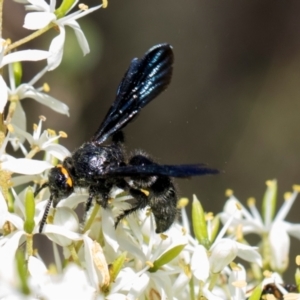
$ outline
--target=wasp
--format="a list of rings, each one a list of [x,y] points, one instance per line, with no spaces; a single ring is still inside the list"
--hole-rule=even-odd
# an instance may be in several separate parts
[[[139,113],[142,109],[163,91],[167,88],[171,80],[174,58],[172,46],[168,44],[158,44],[150,49],[140,60],[134,57],[117,90],[116,98],[107,113],[102,123],[91,139],[74,151],[70,157],[66,157],[62,163],[51,169],[48,174],[48,181],[37,190],[35,196],[44,188],[49,187],[50,195],[38,232],[42,232],[51,204],[55,207],[61,199],[66,198],[74,192],[74,188],[86,188],[88,192],[88,198],[86,202],[86,212],[90,209],[94,199],[104,209],[108,207],[109,194],[114,186],[124,189],[136,200],[132,207],[123,211],[115,220],[115,227],[124,218],[132,213],[149,206],[154,216],[156,227],[156,233],[161,233],[169,229],[178,214],[177,204],[178,198],[172,177],[183,178],[219,173],[218,170],[209,168],[202,164],[163,165],[157,163],[145,152],[137,150],[127,156],[124,147],[124,139],[123,130]],[[110,138],[112,143],[104,144]]]

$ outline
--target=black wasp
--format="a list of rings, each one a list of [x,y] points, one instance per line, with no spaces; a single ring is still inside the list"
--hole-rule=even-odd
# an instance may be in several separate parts
[[[63,163],[49,170],[49,180],[38,189],[35,194],[45,187],[50,187],[50,198],[44,213],[39,230],[41,232],[45,223],[52,201],[54,208],[61,199],[68,197],[74,191],[74,187],[80,187],[87,188],[89,194],[86,204],[86,211],[90,208],[93,199],[105,209],[108,205],[109,193],[115,185],[129,192],[136,201],[131,208],[123,211],[116,219],[115,226],[125,217],[138,210],[149,206],[155,218],[156,224],[156,233],[164,232],[171,226],[177,216],[177,194],[171,177],[184,178],[209,174],[216,174],[219,170],[207,168],[203,164],[177,165],[161,165],[156,163],[145,153],[141,151],[136,151],[127,156],[123,147],[124,138],[121,130],[138,115],[141,109],[162,92],[170,83],[172,74],[173,54],[172,47],[167,44],[160,44],[153,47],[140,59],[133,59],[118,88],[116,98],[105,117],[99,128],[91,139],[73,152],[72,156],[65,158]],[[110,136],[113,142],[108,145],[102,145]]]

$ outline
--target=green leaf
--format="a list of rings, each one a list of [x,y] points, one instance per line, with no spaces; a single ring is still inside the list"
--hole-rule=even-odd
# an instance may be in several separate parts
[[[23,252],[21,250],[17,250],[16,255],[16,259],[17,269],[20,281],[20,286],[21,284],[20,290],[24,293],[22,294],[28,295],[30,294],[30,290],[28,286],[27,279],[27,270],[26,263]]]
[[[34,220],[35,212],[35,204],[34,195],[33,191],[31,187],[28,187],[28,188],[25,195],[25,214],[24,231],[27,233],[31,234],[33,231],[35,224]]]
[[[298,267],[295,274],[295,282],[299,293],[300,283],[300,270]]]
[[[220,217],[218,215],[213,218],[212,223],[211,230],[212,228],[211,235],[211,241],[212,243],[215,239],[219,231],[220,221]]]
[[[277,181],[275,180],[269,180],[266,182],[267,188],[263,198],[262,207],[262,211],[264,222],[267,226],[272,223],[272,221],[274,217],[276,208],[277,196]]]
[[[13,74],[15,82],[15,86],[17,87],[21,84],[22,76],[22,64],[19,62],[14,62],[13,64],[12,62]]]
[[[57,19],[59,19],[65,16],[71,8],[73,5],[75,1],[76,0],[63,0],[61,6],[57,9],[55,10],[54,14],[56,15]]]
[[[109,267],[110,279],[111,284],[113,282],[114,282],[123,266],[127,256],[127,252],[123,252]]]
[[[152,267],[148,270],[151,272],[156,272],[159,268],[173,260],[176,256],[177,257],[184,248],[186,244],[181,244],[183,245],[178,245],[165,252],[165,253],[161,255],[158,259],[153,262],[153,267]]]
[[[261,284],[259,284],[253,291],[251,295],[248,299],[249,300],[259,300],[261,299],[262,289]]]
[[[208,237],[207,228],[204,211],[200,202],[195,195],[193,195],[192,212],[192,220],[193,228],[195,236],[199,243],[205,247],[208,250],[210,246],[210,242]]]

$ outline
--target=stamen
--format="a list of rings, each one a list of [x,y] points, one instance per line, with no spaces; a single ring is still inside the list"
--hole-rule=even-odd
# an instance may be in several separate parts
[[[166,240],[168,237],[168,235],[162,233],[161,232],[160,237],[162,240]]]
[[[247,205],[250,206],[248,207],[255,206],[256,202],[256,199],[254,197],[250,197],[247,201]]]
[[[105,8],[103,9],[107,8],[108,5],[108,1],[106,0],[102,0],[102,8]]]
[[[45,122],[46,121],[46,117],[42,115],[41,116],[40,114],[39,119]]]
[[[145,264],[149,266],[151,268],[155,267],[154,266],[154,264],[150,261],[146,261]]]
[[[300,255],[297,255],[295,260],[298,267],[299,265],[300,267]]]
[[[68,137],[67,133],[63,131],[59,131],[59,136],[62,138],[67,138]]]
[[[290,192],[285,192],[284,195],[284,199],[285,201],[289,200],[292,195],[292,193]]]
[[[47,131],[50,137],[51,136],[56,136],[56,132],[55,131],[51,129],[47,129]]]
[[[187,206],[189,202],[188,198],[180,198],[177,204],[177,208],[179,209],[183,208]]]
[[[228,197],[232,196],[234,192],[233,191],[232,189],[227,189],[225,192],[225,196]]]
[[[82,3],[81,2],[78,6],[80,10],[84,11],[88,9],[88,6]]]
[[[214,219],[214,216],[212,212],[208,212],[205,216],[205,220],[208,221],[210,221]]]
[[[44,90],[47,94],[50,90],[50,85],[49,87],[48,83],[44,83],[43,86],[43,92]]]
[[[14,128],[12,124],[8,124],[7,126],[7,130],[11,133],[15,132],[14,131]]]
[[[293,190],[299,192],[300,192],[300,185],[293,185]]]

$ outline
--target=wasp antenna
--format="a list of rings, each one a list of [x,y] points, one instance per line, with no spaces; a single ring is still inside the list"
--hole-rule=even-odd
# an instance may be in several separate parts
[[[39,233],[41,233],[46,222],[47,217],[50,209],[51,203],[52,205],[53,198],[51,195],[47,204],[42,218],[39,229]]]
[[[35,191],[34,196],[35,197],[38,195],[41,190],[49,186],[49,183],[47,182],[45,183],[41,186]]]

